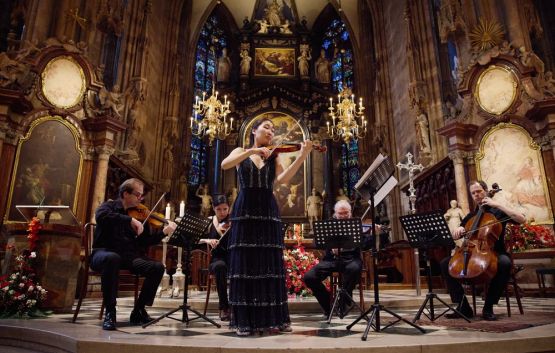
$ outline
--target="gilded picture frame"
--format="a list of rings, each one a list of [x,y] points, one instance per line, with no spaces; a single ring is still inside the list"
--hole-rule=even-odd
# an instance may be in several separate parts
[[[32,123],[26,135],[18,142],[8,199],[8,206],[4,219],[8,221],[26,221],[14,206],[18,205],[68,205],[75,214],[79,191],[84,154],[80,147],[79,133],[75,127],[59,116],[47,116],[36,120]]]
[[[82,101],[86,86],[86,81],[83,69],[79,63],[75,59],[70,56],[58,56],[48,62],[41,74],[41,87],[43,95],[49,103],[56,107],[63,109],[71,108],[77,105]]]
[[[294,77],[296,70],[295,48],[255,48],[254,73],[255,76],[273,77]]]
[[[286,184],[282,184],[274,183],[274,195],[276,198],[282,219],[286,221],[293,221],[301,219],[306,219],[307,179],[307,161],[295,176]],[[242,129],[240,134],[242,147],[247,149],[250,145],[250,136],[253,124],[260,119],[269,118],[273,122],[275,129],[274,140],[279,140],[280,136],[287,134],[286,141],[304,141],[308,133],[299,122],[298,120],[287,114],[280,112],[267,112],[256,116],[246,123]],[[284,168],[286,168],[300,155],[300,151],[284,153],[279,155]]]
[[[534,224],[553,224],[554,220],[544,166],[541,154],[541,149],[523,127],[510,123],[499,123],[489,130],[481,140],[479,150],[475,157],[478,178],[483,180],[490,185],[497,182],[502,190],[495,197],[508,206],[521,212]]]

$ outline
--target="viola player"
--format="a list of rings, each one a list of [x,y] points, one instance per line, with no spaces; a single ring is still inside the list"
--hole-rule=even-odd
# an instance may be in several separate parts
[[[478,213],[481,206],[485,213],[492,215],[501,225],[501,231],[499,237],[495,242],[493,248],[494,253],[497,257],[497,272],[491,280],[488,287],[484,305],[482,311],[482,318],[489,321],[498,320],[493,312],[493,305],[497,304],[510,277],[511,265],[511,261],[505,249],[504,239],[506,224],[510,222],[517,223],[522,223],[526,220],[524,215],[497,201],[488,196],[488,189],[487,184],[483,181],[479,180],[477,181],[471,181],[468,185],[472,198],[476,206],[474,210],[467,215],[461,222],[461,226],[455,229],[453,233],[453,239],[457,240],[463,237],[466,231],[465,226],[471,222]],[[464,290],[460,281],[450,275],[449,270],[450,255],[442,260],[440,265],[443,277],[446,282],[451,299],[454,303],[458,303],[457,310],[467,317],[473,317],[474,313],[464,293]],[[460,314],[452,313],[445,316],[449,318],[459,318]]]
[[[151,306],[164,272],[164,265],[160,262],[147,258],[144,251],[147,246],[156,244],[176,229],[176,224],[170,221],[162,230],[152,231],[147,222],[143,228],[142,222],[128,215],[128,210],[138,206],[143,199],[144,185],[139,179],[131,178],[123,182],[119,188],[119,199],[106,201],[97,208],[95,215],[97,225],[95,230],[90,265],[93,270],[101,273],[101,284],[105,314],[103,325],[103,330],[116,330],[116,301],[120,269],[126,269],[145,277],[139,296],[136,301],[130,319],[130,325],[141,325],[153,320],[144,309],[146,305]]]

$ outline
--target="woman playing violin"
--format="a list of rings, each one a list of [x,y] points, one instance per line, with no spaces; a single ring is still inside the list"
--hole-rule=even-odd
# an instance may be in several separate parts
[[[240,191],[235,201],[230,219],[233,223],[228,244],[230,289],[229,298],[232,312],[230,326],[236,330],[237,335],[245,336],[258,331],[277,329],[284,331],[291,331],[288,308],[283,257],[284,238],[278,206],[273,194],[273,182],[288,183],[303,164],[312,149],[312,141],[306,140],[301,144],[300,155],[286,169],[282,165],[279,154],[270,156],[272,152],[268,147],[274,137],[274,125],[270,119],[261,119],[254,123],[251,132],[251,148],[235,148],[222,162],[222,168],[227,170],[236,166],[240,187]]]
[[[497,258],[497,272],[490,282],[482,312],[482,318],[489,321],[492,321],[497,319],[493,312],[493,305],[497,304],[510,277],[511,265],[511,261],[506,252],[504,241],[505,226],[509,222],[521,223],[525,222],[525,216],[510,208],[492,199],[488,194],[488,189],[487,184],[483,181],[480,180],[476,181],[471,181],[468,185],[472,198],[476,206],[475,210],[469,213],[462,221],[460,226],[453,233],[453,238],[456,240],[464,236],[468,229],[467,224],[478,214],[480,207],[483,208],[482,212],[488,213],[494,217],[502,226],[500,235],[494,244],[493,249]],[[458,303],[457,310],[467,317],[472,317],[474,314],[464,294],[464,290],[460,281],[452,277],[449,273],[449,262],[452,256],[448,256],[441,261],[441,265],[442,275],[446,282],[451,299],[454,303]],[[449,318],[458,318],[461,316],[455,313],[445,315]]]
[[[131,178],[123,182],[119,188],[119,198],[115,200],[109,200],[100,205],[95,212],[96,226],[90,265],[93,270],[101,273],[103,300],[106,310],[103,326],[104,330],[116,330],[116,300],[120,268],[127,269],[145,277],[141,291],[130,317],[130,324],[135,325],[144,324],[152,320],[145,309],[146,305],[151,306],[164,271],[164,265],[160,262],[150,259],[144,255],[144,247],[155,244],[175,230],[176,226],[174,222],[168,221],[165,227],[156,231],[151,231],[149,224],[144,225],[138,220],[129,215],[127,211],[138,206],[143,198],[144,184],[138,179]]]
[[[200,239],[199,243],[205,243],[210,245],[211,251],[211,257],[209,267],[209,272],[215,276],[216,284],[219,300],[220,319],[223,321],[229,321],[230,317],[229,305],[227,291],[227,278],[228,268],[227,259],[228,255],[227,248],[228,238],[227,233],[231,225],[229,221],[229,213],[230,209],[228,201],[225,195],[220,195],[213,196],[213,208],[215,215],[211,217],[212,222],[208,231],[207,238]]]

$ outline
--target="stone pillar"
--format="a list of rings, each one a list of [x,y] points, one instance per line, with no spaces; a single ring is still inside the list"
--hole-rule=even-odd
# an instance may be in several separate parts
[[[95,150],[98,155],[98,159],[96,173],[96,177],[94,183],[93,195],[92,200],[92,208],[93,212],[104,200],[107,180],[108,166],[110,156],[114,153],[114,148],[106,146],[96,146]],[[91,217],[91,220],[94,220],[94,212]]]
[[[469,213],[469,203],[468,196],[467,183],[464,168],[464,157],[465,153],[460,151],[457,151],[449,153],[449,158],[453,161],[455,178],[456,189],[457,199],[459,206],[464,212],[465,214]]]
[[[523,24],[520,18],[520,13],[522,10],[516,0],[503,0],[505,11],[505,25],[507,29],[509,40],[512,45],[517,48],[520,48],[521,46],[525,46],[527,50],[532,50],[529,46],[529,39],[527,42],[525,35],[523,31]]]
[[[333,166],[332,145],[332,141],[333,140],[329,139],[324,140],[324,144],[327,149],[324,160],[324,189],[326,193],[326,197],[324,201],[324,207],[323,211],[324,215],[324,219],[330,218],[333,213],[333,209],[335,201],[335,195],[333,175]]]

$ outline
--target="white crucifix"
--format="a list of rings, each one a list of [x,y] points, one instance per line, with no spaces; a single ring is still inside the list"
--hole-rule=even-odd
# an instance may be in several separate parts
[[[414,164],[412,160],[413,156],[409,151],[406,155],[407,159],[407,163],[400,163],[400,162],[396,165],[401,171],[405,169],[408,170],[409,178],[409,202],[410,210],[412,214],[416,213],[415,203],[416,201],[416,197],[415,193],[416,189],[414,187],[414,171],[422,171],[424,168],[424,166],[420,164]]]

